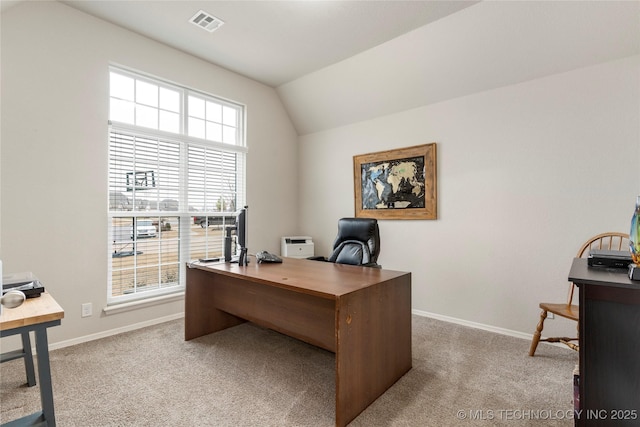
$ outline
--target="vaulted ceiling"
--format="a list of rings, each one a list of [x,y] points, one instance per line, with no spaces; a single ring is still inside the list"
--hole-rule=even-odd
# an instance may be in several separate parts
[[[342,60],[472,5],[478,1],[237,1],[155,1],[61,0],[62,3],[171,46],[253,79],[275,87]],[[190,19],[201,10],[221,20],[225,23],[212,33],[189,23]]]

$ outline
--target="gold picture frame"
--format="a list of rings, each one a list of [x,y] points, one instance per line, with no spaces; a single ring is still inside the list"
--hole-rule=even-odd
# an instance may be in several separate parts
[[[364,218],[391,219],[432,220],[437,219],[437,169],[436,142],[422,145],[354,156],[355,216]]]

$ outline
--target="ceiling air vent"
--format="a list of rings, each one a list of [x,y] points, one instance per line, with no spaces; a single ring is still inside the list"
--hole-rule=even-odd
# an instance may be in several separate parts
[[[189,22],[210,32],[214,31],[224,24],[222,20],[201,10],[191,18]]]

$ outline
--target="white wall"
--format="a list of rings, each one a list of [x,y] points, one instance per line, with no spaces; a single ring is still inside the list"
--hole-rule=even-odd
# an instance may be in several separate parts
[[[279,248],[279,236],[291,234],[297,227],[297,135],[273,89],[55,2],[22,2],[1,14],[2,57],[1,202],[0,255],[6,272],[33,271],[66,311],[62,326],[50,330],[50,342],[55,343],[177,315],[183,311],[182,300],[106,317],[100,312],[106,303],[108,249],[107,244],[107,157],[108,69],[109,63],[117,63],[172,81],[245,104],[247,108],[248,171],[247,198],[250,209],[250,250],[266,249],[276,252]],[[94,317],[81,318],[81,303],[93,302]]]
[[[580,245],[590,236],[605,231],[627,231],[639,186],[638,163],[640,152],[640,55],[455,99],[300,137],[301,231],[314,237],[317,253],[327,255],[336,231],[337,218],[354,215],[352,156],[432,142],[438,142],[438,221],[380,221],[382,246],[379,262],[386,268],[412,272],[413,309],[529,334],[533,332],[539,316],[538,303],[543,300],[561,301],[566,297],[568,268]],[[575,333],[575,324],[561,320],[550,320],[545,332]]]

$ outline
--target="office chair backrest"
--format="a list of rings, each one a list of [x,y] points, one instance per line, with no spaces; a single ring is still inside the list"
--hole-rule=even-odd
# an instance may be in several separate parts
[[[380,240],[378,224],[376,219],[364,218],[341,218],[338,223],[338,234],[333,245],[333,252],[327,261],[336,263],[356,265],[377,266],[377,260],[380,250]]]

